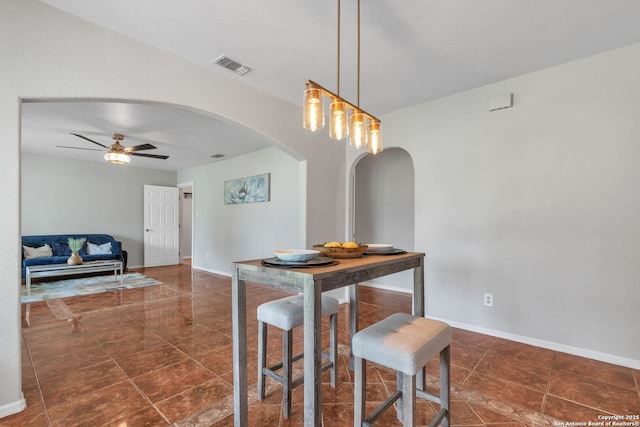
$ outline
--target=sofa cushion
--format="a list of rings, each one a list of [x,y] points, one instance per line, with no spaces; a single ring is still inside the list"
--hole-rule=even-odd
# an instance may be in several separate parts
[[[103,244],[96,244],[89,242],[86,245],[87,255],[112,255],[112,248],[111,241]]]
[[[69,256],[71,255],[71,251],[68,245],[68,244],[56,242],[53,242],[53,256]]]
[[[51,257],[53,254],[52,247],[47,244],[39,247],[31,247],[23,245],[24,255],[24,259],[39,258]]]

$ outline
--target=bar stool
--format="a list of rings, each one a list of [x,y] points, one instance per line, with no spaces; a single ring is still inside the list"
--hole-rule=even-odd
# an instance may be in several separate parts
[[[452,330],[446,323],[402,313],[396,313],[364,329],[355,334],[352,340],[352,348],[355,365],[354,416],[354,427],[369,426],[398,399],[398,419],[402,420],[405,426],[415,426],[415,396],[440,404],[441,409],[429,426],[441,424],[446,427],[450,425],[449,394],[450,347],[452,339]],[[365,418],[366,377],[366,364],[367,360],[397,371],[397,389],[386,401]],[[424,384],[424,371],[420,371],[433,356],[440,353],[440,397],[416,388],[416,375],[421,372],[421,383]]]
[[[292,389],[303,383],[304,378],[300,377],[294,381],[292,377],[292,363],[305,355],[301,353],[292,358],[293,328],[304,324],[304,300],[301,294],[261,304],[257,309],[258,329],[258,399],[263,400],[265,393],[265,376],[269,376],[283,385],[283,392],[284,414],[285,418],[289,418],[291,410],[291,399]],[[322,356],[330,360],[321,367],[322,371],[331,369],[331,384],[335,389],[337,382],[337,353],[338,319],[339,302],[335,299],[327,296],[321,296],[321,317],[329,316],[330,322],[330,349],[328,354],[323,351]],[[266,367],[267,333],[267,324],[283,329],[283,360],[271,366]],[[282,375],[278,375],[275,371],[282,368]]]

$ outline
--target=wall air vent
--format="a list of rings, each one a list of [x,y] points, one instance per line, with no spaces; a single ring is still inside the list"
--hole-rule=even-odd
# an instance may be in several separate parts
[[[240,75],[243,75],[247,73],[252,70],[250,68],[231,59],[224,55],[222,55],[213,61],[213,63],[219,65],[232,71]]]

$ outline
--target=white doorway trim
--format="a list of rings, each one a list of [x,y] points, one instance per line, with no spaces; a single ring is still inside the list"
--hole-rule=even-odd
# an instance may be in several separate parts
[[[193,205],[194,202],[192,202],[191,217],[191,230],[184,230],[181,223],[180,226],[180,235],[179,239],[182,240],[183,233],[187,232],[191,234],[191,248],[190,252],[193,263],[194,246],[194,242],[193,238],[195,234],[194,235],[195,219],[195,208]],[[184,188],[191,188],[192,197],[195,197],[195,185],[194,181],[186,181],[188,182],[179,183],[178,187],[180,190]],[[184,261],[184,254],[180,250],[179,257],[179,262],[181,265]],[[182,210],[180,213],[182,219]],[[195,201],[195,198],[191,199]]]

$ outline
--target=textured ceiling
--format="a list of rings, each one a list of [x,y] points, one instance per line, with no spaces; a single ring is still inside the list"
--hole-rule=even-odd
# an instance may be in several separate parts
[[[640,42],[640,0],[368,0],[361,3],[361,69],[360,106],[376,116],[417,104],[620,47]],[[305,81],[310,78],[333,91],[337,91],[336,24],[337,12],[336,1],[286,0],[185,0],[181,1],[131,0],[42,0],[47,4],[195,63],[296,104],[300,104]],[[341,95],[352,103],[357,103],[357,75],[356,0],[342,0]],[[168,114],[159,120],[144,116],[139,124],[145,133],[128,132],[134,136],[153,141],[187,144],[187,138],[171,132],[171,113],[162,109],[157,114]],[[223,53],[253,69],[247,75],[239,76],[211,62]],[[95,107],[95,116],[85,118],[98,130],[101,121],[113,122],[112,109]],[[174,147],[157,144],[159,153],[166,154]],[[185,118],[177,111],[175,117],[177,129]],[[256,148],[269,142],[256,140]],[[202,121],[216,121],[208,116]],[[230,131],[243,132],[232,126]]]

